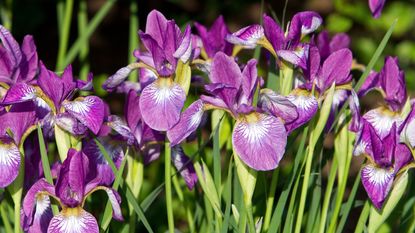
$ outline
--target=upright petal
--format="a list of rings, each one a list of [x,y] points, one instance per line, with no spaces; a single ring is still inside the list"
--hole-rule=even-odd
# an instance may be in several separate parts
[[[22,58],[22,56],[19,44],[17,42],[13,37],[9,31],[1,25],[0,26],[0,39],[4,48],[8,51],[6,55],[11,62],[12,62],[12,66],[15,67],[19,64]]]
[[[26,36],[25,36],[21,47],[22,53],[22,59],[19,68],[20,73],[19,74],[19,78],[18,76],[16,82],[23,80],[26,82],[31,82],[34,78],[38,71],[38,57],[35,44],[32,36],[28,35]]]
[[[275,50],[281,50],[285,42],[284,32],[278,24],[270,17],[264,14],[263,18],[264,28],[264,32],[265,36],[272,45],[274,49]]]
[[[0,136],[7,135],[9,130],[12,132],[13,139],[18,147],[23,143],[26,136],[33,130],[36,123],[37,122],[35,108],[33,102],[27,102],[23,103],[14,104],[7,113],[6,110],[0,111]]]
[[[183,106],[186,98],[184,90],[179,85],[175,83],[169,78],[159,78],[153,83],[144,88],[141,94],[139,102],[140,104],[140,109],[142,116],[143,120],[153,129],[161,131],[166,131],[171,128],[179,121],[180,117],[180,113]]]
[[[373,17],[375,18],[379,18],[380,16],[385,3],[385,0],[369,0],[369,7],[371,11]]]
[[[226,40],[232,44],[244,46],[246,48],[255,48],[257,44],[257,41],[263,38],[264,36],[264,30],[262,26],[257,24],[255,24],[243,28],[234,33],[226,35]]]
[[[271,170],[277,167],[285,151],[285,147],[287,142],[287,133],[282,122],[278,118],[265,114],[254,112],[246,115],[237,121],[233,130],[232,139],[233,144],[236,154],[250,167],[256,170]]]
[[[250,59],[242,72],[242,94],[240,102],[240,104],[249,104],[249,106],[252,102],[256,87],[258,83],[257,68],[256,69],[257,61],[254,59]]]
[[[375,72],[376,71],[371,71],[361,87],[358,92],[358,96],[361,97],[365,95],[373,89],[382,87],[379,85],[381,85],[379,73]]]
[[[156,10],[153,10],[148,14],[147,19],[145,33],[150,35],[159,45],[162,45],[164,40],[164,35],[166,32],[167,25],[168,21],[162,13]]]
[[[50,233],[77,233],[86,232],[95,233],[99,233],[99,229],[98,224],[94,216],[84,210],[80,206],[75,208],[69,208],[62,210],[62,212],[52,218],[49,225],[47,232]]]
[[[175,64],[172,64],[171,62],[166,56],[165,52],[161,46],[149,35],[140,31],[139,34],[142,42],[147,49],[151,54],[154,62],[155,67],[159,75],[165,77],[169,76],[173,74],[175,70]]]
[[[192,190],[198,179],[192,162],[185,154],[182,148],[178,146],[177,146],[172,149],[172,159],[174,164],[176,168],[184,179],[189,189]]]
[[[350,49],[342,49],[332,53],[324,62],[321,69],[321,80],[319,80],[320,85],[319,86],[320,88],[325,89],[331,86],[333,82],[336,82],[336,85],[340,85],[345,84],[350,81],[351,81],[351,77],[349,76],[353,58]]]
[[[390,189],[391,189],[394,177],[394,173],[392,169],[383,168],[374,166],[374,165],[369,164],[365,166],[361,171],[361,175],[362,183],[369,197],[376,208],[381,209],[384,201],[389,193]]]
[[[104,112],[105,108],[104,103],[99,97],[93,96],[89,96],[85,97],[79,97],[73,101],[65,101],[62,105],[71,115],[77,119],[83,124],[89,128],[94,134],[97,134],[103,122],[104,118]]]
[[[7,138],[0,138],[0,188],[4,188],[13,182],[19,173],[19,169],[21,160],[21,156],[19,150],[15,144],[13,143],[11,139]]]
[[[181,115],[179,122],[167,131],[167,136],[171,142],[171,146],[174,146],[180,143],[185,139],[198,128],[201,122],[204,111],[204,104],[201,100],[197,100],[190,105]]]
[[[353,91],[352,89],[351,94],[349,97],[349,104],[352,117],[349,127],[349,130],[353,132],[357,132],[360,130],[361,126],[360,122],[361,120],[360,107],[360,103],[358,97],[358,96],[354,90]]]
[[[239,89],[242,81],[242,75],[241,71],[239,67],[232,57],[230,57],[222,52],[218,52],[213,59],[210,76],[209,77],[212,83],[220,83],[229,85],[235,88]]]
[[[385,100],[390,106],[394,111],[398,111],[402,108],[406,101],[407,97],[406,86],[404,72],[399,69],[397,57],[386,57],[384,66],[380,73],[381,85],[385,93]]]

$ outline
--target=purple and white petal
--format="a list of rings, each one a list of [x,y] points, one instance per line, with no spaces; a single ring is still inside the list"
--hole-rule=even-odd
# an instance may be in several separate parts
[[[300,40],[302,35],[306,35],[311,33],[318,29],[322,23],[322,21],[323,21],[321,17],[318,13],[311,11],[303,11],[305,12],[300,12],[294,15],[291,21],[288,34],[287,37],[289,40],[299,41]]]
[[[111,76],[104,82],[103,87],[106,90],[112,91],[113,90],[126,80],[130,74],[133,70],[130,66],[125,66],[127,67],[123,67],[116,71],[116,73]]]
[[[354,90],[353,91],[352,89],[351,94],[349,97],[349,104],[352,117],[349,126],[349,130],[356,133],[357,132],[359,131],[361,127],[360,123],[361,119],[360,108],[360,103],[358,97],[358,96]]]
[[[270,89],[262,89],[259,98],[258,106],[262,109],[269,112],[275,116],[280,117],[284,120],[285,124],[290,123],[297,119],[299,115],[297,111],[297,107],[285,96],[279,95]]]
[[[166,131],[171,128],[179,121],[180,117],[180,113],[185,101],[186,97],[185,93],[181,86],[174,82],[168,78],[159,78],[153,83],[144,88],[141,94],[139,102],[143,120],[147,124],[153,129],[160,131]]]
[[[50,233],[80,233],[84,232],[95,233],[99,233],[99,229],[98,224],[94,216],[84,210],[80,206],[75,208],[69,208],[62,210],[62,212],[52,218],[49,225],[47,232]]]
[[[264,30],[262,26],[257,24],[255,24],[243,28],[234,33],[226,35],[226,40],[231,43],[236,45],[240,45],[251,49],[256,47],[257,43],[257,41],[263,38],[264,36]]]
[[[184,179],[189,189],[192,190],[198,179],[192,162],[185,154],[182,148],[178,146],[172,148],[172,159],[174,164],[176,168]]]
[[[318,103],[316,98],[310,93],[306,91],[301,90],[299,91],[295,91],[291,94],[287,96],[288,100],[296,106],[298,114],[298,118],[292,122],[288,124],[286,124],[286,128],[288,132],[290,132],[301,126],[306,123],[313,118],[316,113],[318,109]]]
[[[409,144],[413,149],[415,146],[415,110],[413,102],[411,105],[411,110],[410,112],[403,123],[402,122],[401,126],[399,130],[400,136],[400,141],[409,143]]]
[[[204,111],[204,104],[202,100],[197,100],[190,105],[181,115],[179,122],[166,132],[170,142],[172,147],[180,143],[185,139],[193,132],[197,129],[201,122]]]
[[[113,214],[113,218],[119,221],[123,221],[123,218],[121,208],[120,206],[121,202],[121,198],[117,191],[111,188],[101,186],[101,187],[107,194],[109,199],[112,206]]]
[[[18,103],[34,100],[36,97],[36,89],[32,86],[22,82],[21,82],[11,86],[10,88],[7,92],[1,104],[6,105]]]
[[[65,109],[73,116],[86,126],[95,134],[97,134],[103,122],[104,118],[104,114],[105,106],[103,100],[98,97],[94,96],[88,96],[86,97],[80,97],[72,101],[67,101],[62,104]]]
[[[192,51],[191,29],[191,28],[188,24],[181,36],[181,40],[178,47],[174,53],[173,55],[174,57],[179,59],[184,63],[186,63],[190,58]]]
[[[53,218],[53,214],[50,201],[50,197],[47,195],[41,194],[37,196],[36,201],[36,206],[35,211],[33,216],[26,216],[23,211],[21,212],[22,216],[21,220],[22,222],[22,227],[26,233],[36,233],[47,232],[47,229],[52,218]]]
[[[307,65],[307,61],[309,52],[309,45],[305,44],[298,46],[293,50],[277,50],[277,55],[282,59],[296,66],[298,66],[305,69]]]
[[[0,138],[0,188],[4,188],[11,184],[16,178],[19,173],[19,169],[21,160],[21,156],[19,150],[15,144],[13,143],[11,139],[7,138]]]
[[[369,165],[364,166],[361,171],[361,175],[362,183],[369,197],[376,208],[381,209],[382,206],[392,186],[393,181],[394,177],[394,173],[393,169],[382,168],[371,164],[367,164]]]
[[[394,123],[395,123],[398,129],[403,122],[403,119],[398,115],[388,110],[389,109],[380,108],[372,109],[363,115],[363,118],[369,122],[374,128],[381,139],[382,139],[388,135]]]
[[[108,125],[115,131],[121,135],[124,139],[130,145],[134,144],[135,140],[134,134],[131,131],[131,130],[125,122],[118,116],[114,115],[112,115],[108,116],[107,120]]]
[[[66,131],[75,136],[79,136],[84,135],[87,131],[87,127],[80,122],[75,118],[69,114],[68,113],[64,113],[62,114],[58,114],[55,118],[55,123],[62,129]]]
[[[253,112],[238,120],[235,125],[232,136],[232,140],[235,151],[240,158],[250,167],[256,170],[271,170],[277,167],[285,152],[285,148],[287,141],[287,133],[283,124],[280,119],[273,116],[255,112]]]

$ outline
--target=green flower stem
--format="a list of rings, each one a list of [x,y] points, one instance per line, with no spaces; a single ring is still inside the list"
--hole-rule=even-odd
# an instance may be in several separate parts
[[[143,183],[144,175],[144,165],[141,159],[136,158],[140,156],[135,156],[133,153],[132,156],[127,157],[128,167],[128,172],[126,181],[132,192],[133,196],[137,199],[138,199],[141,189]],[[128,203],[130,212],[129,227],[129,232],[135,232],[136,220],[136,214],[133,208],[131,203]]]
[[[327,217],[328,210],[335,180],[336,176],[337,166],[338,168],[338,163],[336,159],[334,159],[332,165],[328,179],[328,181],[325,194],[322,208],[321,213],[320,224],[319,231],[320,233],[324,233]]]
[[[293,80],[293,69],[292,65],[288,64],[284,62],[281,62],[280,75],[281,79],[280,80],[281,94],[283,95],[287,95],[291,92],[292,88]]]
[[[6,202],[4,201],[0,203],[0,213],[2,221],[4,224],[5,232],[8,233],[12,233],[13,231],[13,230],[10,224],[7,214],[7,210],[5,206]]]
[[[267,232],[270,222],[273,209],[273,207],[275,196],[276,189],[278,181],[279,171],[279,169],[275,169],[273,172],[271,183],[271,185],[268,196],[267,201],[266,210],[263,227],[263,232]]]
[[[89,43],[87,42],[88,43],[84,43],[80,51],[79,56],[79,60],[81,65],[80,72],[79,76],[81,80],[87,80],[87,78],[89,71],[88,55],[89,51]],[[81,0],[79,4],[78,19],[78,34],[81,35],[85,33],[86,32],[86,28],[88,24],[87,8],[87,4],[86,0]]]
[[[21,202],[23,190],[24,172],[24,157],[23,150],[21,147],[21,161],[19,171],[19,173],[17,177],[14,181],[8,188],[12,198],[14,205],[14,232],[16,233],[20,233],[21,231],[20,222],[21,206]]]
[[[59,39],[59,46],[57,59],[56,70],[59,71],[63,70],[64,66],[64,62],[63,64],[68,46],[69,35],[72,17],[74,0],[66,0],[64,18],[62,24],[62,31],[61,35]]]
[[[170,144],[167,140],[165,143],[165,179],[166,197],[167,215],[168,221],[168,225],[169,233],[174,233],[174,222],[173,211],[172,200],[171,171],[171,151]]]
[[[219,125],[223,121],[218,121],[218,125],[214,127],[215,131],[213,137],[213,161],[214,177],[214,181],[217,192],[219,198],[221,195],[221,161],[219,135]],[[220,206],[220,201],[219,204]]]
[[[355,229],[355,233],[359,233],[363,232],[365,225],[366,222],[369,216],[370,210],[370,203],[367,201],[366,200],[360,216],[357,224]]]
[[[134,49],[138,48],[138,39],[137,32],[139,27],[138,10],[138,1],[134,0],[130,0],[130,9],[129,36],[129,51],[128,58],[129,64],[134,62],[137,60],[136,59],[133,55],[133,53]],[[130,74],[129,79],[131,81],[137,82],[138,78],[137,74]]]

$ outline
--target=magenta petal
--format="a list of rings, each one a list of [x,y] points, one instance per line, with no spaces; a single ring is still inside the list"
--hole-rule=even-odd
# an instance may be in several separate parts
[[[13,85],[10,88],[7,92],[1,104],[6,105],[17,103],[33,100],[36,98],[36,89],[33,87],[25,83],[21,82]]]
[[[222,99],[215,97],[213,97],[205,95],[201,95],[200,98],[201,100],[207,104],[211,105],[215,107],[223,109],[227,109],[228,108],[226,104]]]
[[[142,92],[140,98],[140,109],[142,116],[143,120],[153,129],[160,131],[166,131],[171,128],[179,121],[180,117],[180,113],[185,101],[186,97],[184,90],[178,84],[171,81],[171,79],[160,78],[153,83],[147,86]]]
[[[113,212],[113,218],[119,221],[123,221],[123,218],[121,208],[120,206],[121,202],[121,198],[119,194],[114,189],[110,188],[104,187],[104,191],[105,190],[107,194],[109,199],[112,206]]]
[[[192,133],[197,129],[201,122],[204,111],[204,105],[202,100],[197,100],[190,105],[181,115],[179,122],[172,128],[167,131],[167,136],[171,142],[171,146],[174,146],[180,143]]]
[[[316,98],[309,93],[295,93],[288,96],[287,95],[288,100],[296,106],[298,114],[298,118],[294,121],[292,123],[286,124],[287,131],[290,132],[292,131],[311,120],[316,113],[318,109],[318,103]]]
[[[239,67],[232,57],[227,55],[222,52],[218,52],[213,59],[210,76],[209,77],[212,83],[219,83],[226,84],[238,89],[240,87],[242,80],[242,75],[241,71]]]
[[[94,233],[99,233],[99,229],[98,224],[94,216],[79,207],[72,209],[64,210],[60,213],[52,218],[49,225],[47,233],[79,233],[83,232]],[[70,211],[76,212],[78,213],[69,213]]]
[[[378,73],[374,71],[371,71],[361,87],[358,92],[358,96],[360,97],[365,95],[370,91],[375,88],[380,88],[380,77]]]
[[[127,98],[127,102],[124,109],[125,109],[125,115],[126,121],[128,125],[132,132],[134,132],[137,126],[141,120],[141,114],[139,105],[140,101],[140,96],[134,91],[129,91],[128,94]]]
[[[182,33],[178,47],[175,51],[173,55],[175,58],[179,58],[183,63],[186,63],[190,58],[192,50],[191,35],[191,29],[190,25],[187,25],[184,32]]]
[[[389,133],[394,123],[395,123],[398,128],[399,128],[403,121],[398,115],[393,115],[389,113],[383,113],[382,108],[377,108],[369,111],[364,114],[363,117],[366,120],[371,124],[376,131],[377,135],[382,139],[386,137]]]
[[[309,51],[309,45],[305,44],[297,47],[293,50],[277,50],[277,55],[284,60],[296,66],[298,66],[302,68],[306,68],[308,55]]]
[[[189,189],[192,190],[198,179],[192,162],[185,154],[182,148],[178,146],[172,149],[172,159],[174,164],[176,168],[184,179]]]
[[[281,28],[270,16],[264,15],[263,17],[264,29],[264,33],[269,42],[270,42],[275,50],[278,50],[282,48],[285,40],[284,33],[284,32]]]
[[[352,59],[353,61],[352,52],[348,49],[342,49],[332,53],[324,62],[321,69],[321,80],[319,80],[319,87],[325,87],[322,89],[325,89],[332,85],[333,81],[338,85],[345,84],[350,81],[351,77],[349,76],[352,65]]]
[[[287,133],[283,124],[280,119],[269,115],[254,112],[237,121],[234,128],[232,136],[232,140],[235,151],[240,158],[250,167],[256,170],[271,170],[277,167],[284,154],[287,141]]]
[[[104,112],[105,108],[104,103],[99,97],[93,96],[88,96],[86,97],[80,97],[72,101],[68,101],[63,103],[63,107],[73,116],[86,126],[95,134],[97,134],[103,122],[104,118]]]
[[[261,25],[256,24],[254,25],[248,26],[241,29],[234,33],[227,35],[226,40],[231,43],[237,45],[241,45],[247,48],[255,48],[256,46],[257,41],[261,39],[264,35],[264,30]]]
[[[380,168],[370,164],[363,167],[361,174],[362,183],[369,197],[376,208],[380,209],[382,206],[384,201],[389,193],[392,186],[393,181],[394,177],[394,173],[392,169]]]
[[[351,112],[352,118],[349,126],[349,130],[353,132],[358,132],[361,127],[360,123],[361,119],[360,108],[360,103],[358,97],[358,96],[354,90],[353,91],[352,89],[351,94],[349,97],[349,104]]]
[[[322,24],[322,20],[321,16],[317,13],[312,11],[303,11],[305,12],[300,12],[294,15],[291,21],[287,38],[290,40],[298,41],[301,37],[301,35],[305,35],[313,32],[318,29],[318,27]]]
[[[110,91],[114,90],[115,88],[125,81],[132,71],[132,69],[128,66],[124,67],[123,67],[116,71],[116,73],[109,77],[108,78],[104,83],[103,86],[104,89]]]
[[[87,130],[86,126],[84,125],[75,118],[70,115],[71,114],[64,113],[62,114],[58,114],[55,118],[55,123],[62,129],[66,131],[75,136],[80,136],[85,134]]]
[[[264,110],[269,112],[275,116],[280,117],[283,119],[286,124],[290,123],[297,119],[299,115],[297,111],[297,108],[287,97],[276,94],[276,93],[269,89],[263,89],[261,92],[258,105]]]
[[[50,197],[46,195],[39,195],[36,200],[36,211],[35,211],[33,216],[26,216],[22,210],[21,214],[22,218],[21,219],[22,224],[21,224],[25,232],[32,233],[36,233],[47,232],[47,229],[49,225],[50,221],[53,217],[53,214],[52,209],[50,203]]]
[[[242,82],[242,94],[241,98],[239,102],[241,104],[251,104],[252,102],[253,96],[255,92],[257,84],[258,84],[257,67],[256,69],[257,61],[254,59],[250,59],[242,72],[243,77]]]
[[[380,16],[385,3],[385,0],[369,0],[369,7],[371,11],[373,17],[375,18],[379,18]]]
[[[145,33],[150,35],[154,40],[156,40],[159,45],[162,45],[165,38],[164,37],[164,33],[166,32],[167,28],[167,23],[169,22],[164,16],[162,13],[156,10],[152,10],[148,15],[147,17]]]
[[[13,182],[19,173],[19,169],[21,160],[21,156],[19,150],[15,144],[13,143],[11,139],[5,138],[1,138],[0,141],[0,188],[4,188]]]
[[[107,122],[110,127],[124,138],[129,145],[130,145],[134,144],[135,140],[134,134],[131,131],[131,130],[123,120],[119,117],[115,115],[110,115],[112,116],[108,116],[108,122]]]

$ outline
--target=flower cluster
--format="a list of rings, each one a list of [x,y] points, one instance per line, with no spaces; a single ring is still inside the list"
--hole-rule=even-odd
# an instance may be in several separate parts
[[[234,153],[249,169],[260,171],[275,170],[286,152],[288,138],[322,112],[322,106],[329,95],[332,101],[325,127],[326,132],[330,132],[338,117],[349,120],[349,130],[356,133],[354,155],[368,158],[361,171],[362,183],[375,207],[380,209],[398,177],[412,165],[414,158],[411,150],[415,145],[415,101],[409,100],[406,90],[404,74],[399,68],[397,58],[387,57],[380,73],[372,71],[362,86],[355,92],[352,70],[358,67],[349,48],[350,38],[345,34],[336,34],[332,38],[326,30],[318,31],[324,20],[315,12],[307,11],[295,14],[286,29],[268,15],[263,15],[263,25],[250,25],[232,33],[226,26],[223,17],[219,17],[209,29],[201,24],[187,25],[181,30],[174,20],[168,20],[159,12],[154,10],[148,15],[145,30],[137,32],[145,48],[133,51],[137,61],[120,69],[105,81],[103,88],[109,92],[118,92],[126,95],[125,116],[112,115],[106,102],[93,94],[92,74],[85,80],[74,79],[70,65],[59,75],[49,69],[39,60],[33,38],[27,35],[20,46],[6,29],[0,25],[0,168],[0,188],[13,187],[23,190],[21,226],[27,232],[100,232],[96,218],[84,209],[87,197],[99,189],[107,193],[113,209],[113,219],[123,220],[120,194],[111,187],[116,177],[110,165],[114,164],[118,168],[128,155],[149,164],[160,156],[164,143],[172,148],[172,161],[189,189],[193,189],[198,179],[192,160],[184,152],[181,144],[194,140],[198,130],[205,127],[207,112],[217,110],[224,112],[233,124],[231,142]],[[280,71],[279,83],[270,84],[270,78],[258,77],[259,59],[244,60],[237,55],[244,49],[250,50],[255,48],[265,49],[267,65]],[[361,114],[359,99],[372,90],[378,90],[385,98],[382,106]],[[52,180],[47,180],[40,156],[42,148],[36,141],[45,141],[52,163]],[[384,1],[369,1],[373,14],[378,17]],[[126,79],[136,69],[139,73],[139,83],[132,82]],[[59,211],[52,211],[52,199],[61,205]],[[203,94],[190,97],[193,89]],[[112,161],[104,159],[105,150]],[[44,133],[36,134],[32,133],[36,128]],[[345,112],[339,112],[344,106],[349,106]],[[57,149],[49,148],[48,144],[55,145]],[[127,155],[126,148],[132,152]]]

